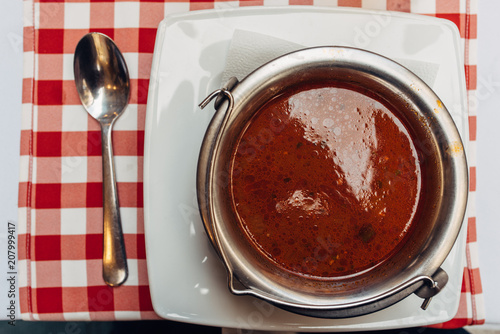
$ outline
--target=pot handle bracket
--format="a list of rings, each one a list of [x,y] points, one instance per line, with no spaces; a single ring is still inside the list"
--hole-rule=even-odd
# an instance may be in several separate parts
[[[438,268],[436,272],[430,277],[425,275],[424,285],[414,292],[419,297],[424,299],[424,300],[421,306],[422,310],[426,310],[430,303],[433,297],[439,293],[444,287],[448,281],[448,276],[446,272],[442,269]]]
[[[207,96],[199,105],[200,108],[203,109],[215,98],[214,107],[216,111],[227,98],[231,104],[234,100],[231,93],[232,89],[237,85],[239,81],[236,77],[231,77],[221,88],[216,90]],[[232,108],[228,108],[227,113],[229,113]]]

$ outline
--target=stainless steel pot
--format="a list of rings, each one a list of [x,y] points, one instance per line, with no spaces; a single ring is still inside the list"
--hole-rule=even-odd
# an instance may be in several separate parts
[[[239,295],[253,295],[290,311],[305,315],[329,318],[353,317],[374,312],[393,304],[413,293],[425,299],[421,307],[426,308],[431,298],[443,288],[447,281],[447,275],[440,267],[450,251],[459,233],[465,213],[468,193],[468,169],[461,139],[452,119],[440,100],[428,86],[410,71],[389,59],[376,54],[358,49],[343,47],[319,47],[297,51],[278,58],[260,67],[240,82],[234,78],[223,88],[211,94],[200,106],[205,107],[215,96],[217,110],[207,130],[200,152],[197,179],[198,202],[205,227],[213,245],[227,268],[230,292]],[[341,278],[320,280],[292,274],[276,265],[252,247],[240,228],[231,208],[229,185],[229,165],[232,147],[253,115],[263,103],[297,84],[312,81],[328,81],[367,88],[399,112],[401,118],[415,138],[414,143],[425,167],[430,171],[423,183],[426,190],[422,214],[412,235],[399,252],[380,265],[366,272]]]

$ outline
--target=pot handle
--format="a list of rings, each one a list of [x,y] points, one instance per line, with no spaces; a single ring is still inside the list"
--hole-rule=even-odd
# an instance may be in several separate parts
[[[396,287],[390,291],[376,297],[372,302],[377,302],[398,294],[416,284],[421,282],[424,284],[414,292],[417,296],[424,299],[423,303],[421,304],[421,308],[426,311],[433,297],[441,291],[448,282],[448,275],[442,268],[438,268],[432,276],[424,275],[417,276]],[[228,267],[228,282],[229,290],[236,295],[253,295],[259,297],[263,297],[272,301],[275,298],[261,292],[257,292],[244,286],[233,274],[232,270]]]
[[[422,310],[426,310],[429,305],[431,300],[433,296],[437,295],[444,287],[448,281],[448,276],[446,272],[442,268],[438,268],[436,272],[430,277],[430,280],[426,280],[427,284],[425,284],[417,290],[416,289],[415,294],[424,300],[421,306]]]

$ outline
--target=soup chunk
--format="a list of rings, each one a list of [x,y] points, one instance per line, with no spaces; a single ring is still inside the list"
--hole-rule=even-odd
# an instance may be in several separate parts
[[[409,132],[391,110],[365,92],[339,87],[326,85],[314,87],[299,87],[294,91],[277,97],[266,103],[255,115],[233,148],[231,164],[231,192],[233,209],[241,227],[253,246],[275,263],[296,274],[325,278],[349,275],[366,270],[384,261],[400,247],[408,236],[417,211],[421,188],[421,172],[418,157]]]

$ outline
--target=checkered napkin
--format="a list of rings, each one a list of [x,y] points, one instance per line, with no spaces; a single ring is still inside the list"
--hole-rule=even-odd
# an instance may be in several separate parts
[[[19,207],[19,228],[20,306],[22,318],[26,320],[103,320],[156,318],[149,295],[143,222],[143,144],[146,107],[150,70],[157,26],[165,15],[192,10],[245,6],[298,5],[346,6],[410,12],[450,19],[459,27],[464,47],[466,79],[469,96],[470,149],[469,153],[471,202],[468,226],[467,257],[459,311],[453,320],[438,326],[450,328],[484,322],[481,285],[476,250],[475,206],[476,170],[475,166],[476,126],[476,0],[252,0],[203,2],[198,0],[24,0],[24,60]],[[102,241],[102,190],[100,133],[98,123],[87,115],[80,103],[73,81],[73,53],[80,38],[90,31],[102,32],[113,38],[125,57],[129,67],[132,91],[129,107],[117,122],[113,133],[117,180],[130,274],[126,284],[117,288],[109,288],[104,284],[101,273]]]

